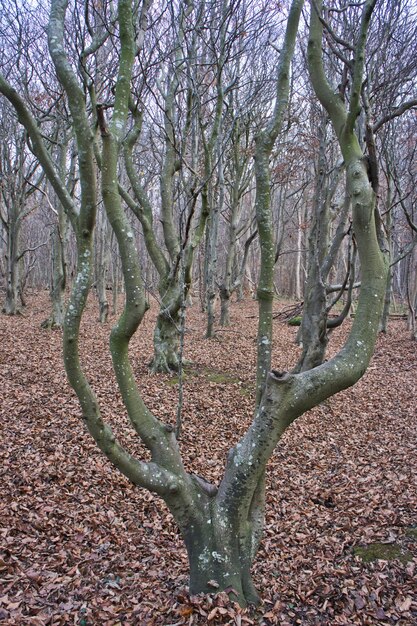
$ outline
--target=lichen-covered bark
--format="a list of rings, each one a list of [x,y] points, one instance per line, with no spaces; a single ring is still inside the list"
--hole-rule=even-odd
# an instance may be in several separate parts
[[[158,316],[154,331],[154,355],[151,364],[151,370],[154,372],[168,373],[177,372],[179,367],[179,341],[180,337],[179,332],[180,324],[181,302],[181,291],[179,288],[176,295],[169,299],[165,296],[159,310]]]
[[[258,547],[262,531],[265,503],[265,470],[267,462],[284,431],[297,417],[335,393],[355,383],[365,371],[374,349],[386,279],[386,264],[380,250],[375,223],[374,194],[351,126],[338,123],[337,130],[347,167],[348,189],[352,199],[353,225],[362,267],[361,289],[357,311],[347,343],[333,359],[308,371],[295,374],[263,372],[263,391],[250,428],[229,452],[224,475],[218,487],[185,471],[172,427],[158,420],[142,401],[129,358],[129,343],[140,324],[147,306],[134,237],[121,202],[117,179],[119,154],[125,133],[132,67],[135,50],[131,2],[120,0],[118,5],[120,60],[110,121],[100,112],[100,126],[102,146],[101,192],[106,211],[119,245],[126,290],[125,307],[112,332],[110,349],[117,382],[130,423],[150,453],[152,459],[147,463],[131,456],[116,439],[109,426],[103,421],[97,401],[80,363],[78,342],[80,324],[91,281],[93,233],[98,196],[95,181],[93,138],[90,132],[83,91],[80,87],[63,48],[66,0],[52,0],[49,33],[51,55],[59,78],[66,92],[77,138],[81,192],[79,212],[71,204],[71,212],[76,233],[78,250],[77,273],[65,319],[64,338],[64,359],[68,378],[77,394],[86,426],[107,458],[134,483],[152,491],[164,498],[178,525],[187,547],[190,564],[190,589],[192,593],[211,591],[210,580],[216,580],[220,590],[226,590],[243,605],[259,601],[250,576],[250,569]],[[269,229],[267,186],[267,152],[260,151],[257,165],[260,169],[260,227]],[[320,22],[313,15],[311,40],[321,48]],[[271,333],[267,306],[261,330]],[[12,93],[23,120],[28,113]],[[59,187],[57,180],[51,177],[65,202],[72,202]],[[263,285],[268,296],[270,275],[266,272]],[[33,124],[27,124],[36,140],[41,141]],[[262,260],[269,265],[269,246]],[[47,170],[53,166],[41,152]]]

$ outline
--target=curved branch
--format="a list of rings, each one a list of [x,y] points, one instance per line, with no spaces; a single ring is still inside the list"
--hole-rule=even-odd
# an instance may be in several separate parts
[[[16,112],[19,121],[27,131],[31,141],[30,149],[39,160],[46,175],[65,210],[69,216],[73,225],[75,225],[78,217],[76,209],[72,199],[62,180],[48,151],[37,124],[18,92],[7,82],[3,75],[0,74],[0,91],[10,102],[13,106]]]
[[[351,91],[350,106],[346,124],[345,132],[349,134],[353,132],[356,120],[360,112],[360,100],[362,85],[365,60],[365,50],[368,31],[371,17],[377,0],[367,0],[364,8],[362,12],[361,24],[359,37],[354,50],[353,77]]]
[[[417,106],[417,99],[412,99],[403,103],[398,107],[378,120],[373,126],[373,131],[375,134],[379,131],[382,126],[391,120],[402,115],[407,111],[411,109],[415,109]]]

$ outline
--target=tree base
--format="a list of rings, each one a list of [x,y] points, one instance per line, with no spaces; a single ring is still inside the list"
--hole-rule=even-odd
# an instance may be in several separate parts
[[[61,330],[63,327],[63,325],[57,322],[53,319],[52,318],[48,318],[45,320],[40,324],[41,328],[49,330]]]

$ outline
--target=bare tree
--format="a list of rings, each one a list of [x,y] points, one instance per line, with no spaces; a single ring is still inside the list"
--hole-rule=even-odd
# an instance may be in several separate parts
[[[19,309],[19,299],[22,295],[21,275],[19,277],[19,269],[24,256],[36,250],[42,242],[34,242],[25,248],[21,246],[21,231],[23,223],[38,206],[35,196],[36,188],[42,178],[43,174],[39,167],[39,163],[30,153],[26,144],[26,132],[17,126],[15,121],[9,111],[3,105],[2,118],[3,135],[0,147],[0,173],[1,187],[0,218],[5,236],[5,254],[6,294],[2,312],[10,316],[16,314]]]
[[[226,590],[242,604],[260,601],[249,574],[262,534],[265,503],[265,470],[267,462],[285,429],[299,416],[331,395],[355,383],[365,371],[374,349],[386,280],[386,265],[379,246],[375,221],[375,197],[355,132],[366,36],[374,4],[367,2],[362,9],[359,35],[354,45],[353,80],[349,110],[334,94],[325,78],[321,57],[323,26],[315,10],[311,11],[309,55],[313,86],[331,118],[345,161],[353,211],[353,227],[361,260],[362,284],[356,317],[346,344],[334,358],[315,368],[296,374],[270,371],[273,282],[275,252],[270,204],[269,157],[280,128],[288,97],[289,68],[294,49],[302,3],[296,0],[291,4],[282,41],[276,81],[275,99],[270,102],[271,118],[258,135],[256,150],[257,219],[261,245],[261,271],[259,289],[260,320],[258,338],[258,399],[252,424],[244,436],[229,452],[223,477],[217,486],[186,471],[172,426],[158,419],[144,403],[140,395],[128,353],[130,340],[140,325],[147,307],[135,238],[121,200],[123,194],[118,181],[119,155],[127,132],[132,77],[136,68],[137,41],[143,39],[149,4],[120,0],[112,40],[118,57],[111,107],[97,106],[97,116],[100,138],[96,138],[93,115],[87,106],[86,93],[71,56],[71,43],[65,33],[67,0],[52,0],[48,28],[48,46],[58,79],[66,96],[76,139],[80,193],[78,204],[63,185],[33,116],[20,93],[0,74],[0,91],[14,106],[19,119],[31,137],[31,145],[57,195],[69,215],[76,235],[78,252],[77,271],[64,323],[64,361],[68,378],[78,397],[86,427],[109,460],[135,484],[158,494],[165,500],[177,523],[190,556],[190,592],[210,591],[210,581],[216,580],[220,590]],[[117,383],[132,427],[151,454],[148,461],[133,457],[122,445],[102,418],[98,400],[90,386],[79,359],[79,329],[91,282],[93,262],[93,237],[99,195],[103,202],[120,251],[126,293],[125,306],[111,333],[110,347]],[[101,172],[100,190],[96,183],[97,161]]]

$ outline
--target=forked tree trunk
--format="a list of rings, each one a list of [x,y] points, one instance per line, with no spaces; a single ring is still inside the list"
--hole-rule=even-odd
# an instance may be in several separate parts
[[[257,463],[245,468],[244,472],[250,479],[248,484],[241,474],[240,444],[229,451],[227,467],[225,477],[218,488],[195,475],[185,477],[188,495],[174,492],[164,498],[178,524],[187,549],[190,572],[190,594],[209,593],[224,591],[242,606],[259,603],[259,596],[252,581],[251,568],[259,546],[263,530],[265,514],[265,471]],[[256,445],[253,440],[250,446],[257,457]],[[262,433],[256,434],[262,439]],[[238,476],[236,481],[236,468]]]
[[[64,51],[65,0],[52,0],[48,32],[50,51],[61,82],[65,87],[77,134],[82,196],[78,214],[60,181],[54,179],[63,201],[68,204],[75,226],[78,250],[77,274],[65,320],[64,335],[64,362],[69,381],[77,394],[86,426],[99,447],[113,464],[133,483],[158,494],[165,500],[178,524],[187,547],[191,570],[190,589],[192,593],[211,590],[210,580],[215,580],[219,590],[227,592],[241,604],[256,603],[258,598],[250,577],[250,568],[257,550],[262,529],[265,500],[265,468],[282,434],[295,419],[330,396],[355,383],[364,374],[374,350],[386,281],[386,264],[380,249],[375,226],[375,198],[358,143],[349,131],[353,124],[347,124],[343,144],[349,190],[352,200],[353,226],[361,260],[362,283],[357,312],[346,344],[332,359],[311,370],[296,374],[262,371],[262,394],[251,425],[239,442],[229,452],[224,475],[218,488],[186,472],[172,428],[155,417],[142,400],[129,357],[129,342],[145,315],[146,301],[134,238],[126,237],[129,226],[120,198],[117,180],[119,148],[125,137],[127,104],[131,96],[129,79],[137,48],[131,2],[120,0],[118,4],[119,34],[122,50],[110,128],[101,109],[100,127],[102,140],[102,196],[109,220],[117,238],[122,261],[126,293],[125,309],[111,332],[110,345],[114,371],[122,399],[133,428],[149,451],[152,460],[148,462],[132,456],[102,419],[98,401],[82,369],[79,351],[79,331],[91,281],[93,232],[97,205],[93,142],[82,90]],[[322,26],[316,15],[311,11],[310,48],[310,64],[320,70]],[[39,130],[17,100],[17,110],[28,126],[45,168],[53,174],[48,152],[43,150]],[[269,206],[269,178],[262,178],[262,164],[268,172],[268,149],[258,152],[257,164],[261,185],[258,203]],[[260,294],[268,304],[272,280],[267,271]],[[270,306],[265,306],[261,330],[271,333],[267,321]],[[12,101],[16,101],[16,95],[0,77],[0,85]],[[273,247],[268,245],[265,263],[273,270]],[[319,76],[314,89],[320,93],[325,89],[331,98],[334,92],[323,87]],[[362,83],[362,74],[355,66],[355,86]],[[266,137],[265,148],[269,147],[275,135]],[[260,360],[264,368],[268,366],[267,354]],[[264,342],[265,353],[270,352],[270,346]],[[263,228],[269,229],[267,215]],[[260,242],[265,243],[264,231]],[[260,219],[264,213],[260,205]]]
[[[231,599],[236,601],[243,605],[259,603],[259,597],[253,585],[250,569],[252,562],[242,553],[239,538],[233,531],[234,525],[233,521],[219,516],[214,510],[203,522],[200,526],[187,530],[184,537],[188,556],[190,572],[189,594],[212,593],[218,589],[227,591]],[[244,545],[251,542],[249,537],[242,537]]]

